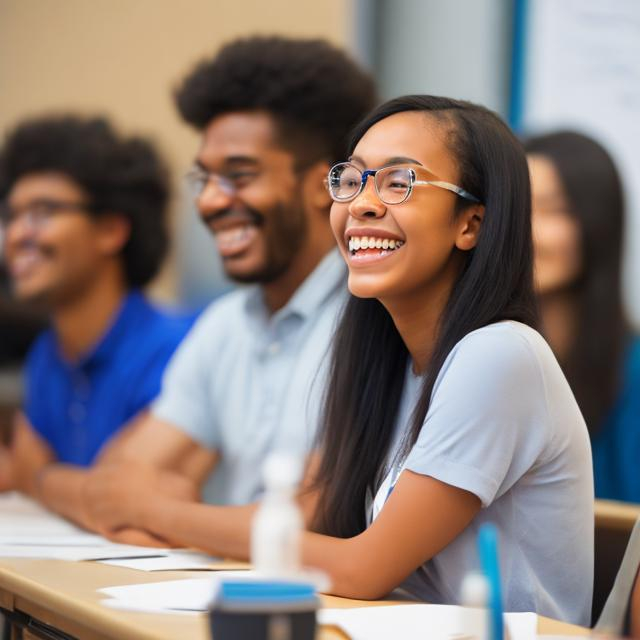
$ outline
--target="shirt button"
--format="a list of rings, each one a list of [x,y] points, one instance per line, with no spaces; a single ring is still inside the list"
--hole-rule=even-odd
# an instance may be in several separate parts
[[[69,416],[72,422],[77,424],[82,422],[86,417],[86,409],[80,402],[75,402],[70,405],[69,410]]]
[[[277,355],[280,351],[282,345],[278,342],[273,342],[268,346],[267,351],[269,355],[273,356]]]
[[[90,393],[90,383],[88,377],[81,375],[77,375],[74,380],[74,391],[76,396],[83,400],[88,400]]]

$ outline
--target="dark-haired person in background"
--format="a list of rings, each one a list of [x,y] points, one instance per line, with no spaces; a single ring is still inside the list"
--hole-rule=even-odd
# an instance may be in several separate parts
[[[151,145],[142,139],[120,137],[106,120],[66,116],[46,116],[24,122],[10,132],[0,152],[0,220],[3,228],[4,253],[16,298],[41,304],[50,314],[51,328],[40,335],[28,355],[26,371],[26,397],[23,414],[18,416],[9,454],[11,473],[3,488],[17,488],[37,498],[48,506],[86,525],[81,506],[80,468],[93,464],[107,443],[126,425],[138,419],[159,392],[162,370],[192,323],[190,318],[171,315],[152,306],[140,290],[157,274],[168,247],[167,223],[168,179],[164,165]]]
[[[621,290],[622,279],[621,268],[624,219],[624,194],[619,174],[611,157],[601,145],[584,135],[569,131],[559,131],[525,141],[532,183],[536,286],[542,315],[543,330],[561,364],[574,392],[590,432],[593,453],[596,497],[640,502],[640,475],[637,470],[640,451],[640,339],[634,337],[624,315]]]
[[[121,459],[133,462],[126,471],[117,465],[94,470],[90,479],[92,503],[126,483],[129,487],[154,486],[157,469],[174,469],[187,456],[201,455],[199,465],[184,465],[184,471],[197,482],[207,454],[215,469],[204,495],[207,501],[223,504],[244,504],[256,498],[262,489],[261,465],[269,451],[286,450],[305,455],[312,446],[317,418],[322,363],[332,337],[336,316],[345,299],[345,267],[337,252],[329,223],[330,198],[324,183],[330,164],[343,156],[348,132],[374,104],[375,90],[371,78],[339,50],[323,41],[257,37],[233,42],[191,72],[177,92],[177,105],[184,119],[203,134],[192,173],[200,216],[212,233],[228,277],[238,282],[252,284],[215,301],[205,312],[173,358],[149,418],[139,425],[120,451]]]

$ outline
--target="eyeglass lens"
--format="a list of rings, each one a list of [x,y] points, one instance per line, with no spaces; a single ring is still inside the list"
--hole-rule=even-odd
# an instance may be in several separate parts
[[[373,175],[378,196],[387,204],[399,204],[407,198],[412,185],[413,175],[410,169],[401,167],[387,167],[376,171]],[[331,194],[334,199],[341,201],[345,201],[355,198],[364,187],[363,174],[357,167],[348,163],[343,163],[333,167],[329,177],[329,185]]]
[[[199,168],[196,168],[189,172],[186,177],[196,196],[201,194],[210,181],[214,183],[216,187],[220,189],[226,194],[233,195],[236,190],[235,186],[231,180],[225,176],[208,172]]]
[[[7,203],[0,204],[0,223],[6,230],[20,220],[27,222],[29,226],[39,228],[45,225],[57,212],[66,208],[71,209],[77,209],[81,206],[74,203],[68,203],[49,201],[40,201],[28,204],[26,207],[14,208],[10,207]]]

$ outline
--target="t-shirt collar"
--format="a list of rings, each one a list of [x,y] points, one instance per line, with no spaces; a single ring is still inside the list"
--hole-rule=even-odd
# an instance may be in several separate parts
[[[297,289],[285,306],[280,309],[271,317],[270,322],[276,322],[285,317],[295,315],[305,319],[315,314],[322,305],[335,291],[339,287],[346,287],[346,266],[336,247],[330,251],[319,263],[314,270]],[[264,295],[261,286],[255,286],[246,301],[246,310],[252,315],[257,313],[264,318],[268,318],[268,311],[264,302]]]
[[[95,345],[77,359],[71,362],[60,356],[67,366],[74,369],[86,368],[95,366],[111,358],[119,341],[130,325],[131,319],[144,304],[144,298],[141,292],[137,290],[131,290],[124,298],[119,308],[113,315],[109,327]]]

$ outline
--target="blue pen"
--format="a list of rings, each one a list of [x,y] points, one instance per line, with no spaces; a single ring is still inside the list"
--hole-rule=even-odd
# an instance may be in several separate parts
[[[490,523],[485,523],[479,528],[478,546],[482,570],[488,580],[490,592],[489,597],[490,623],[490,640],[504,640],[503,612],[498,550],[498,532],[496,526]]]

